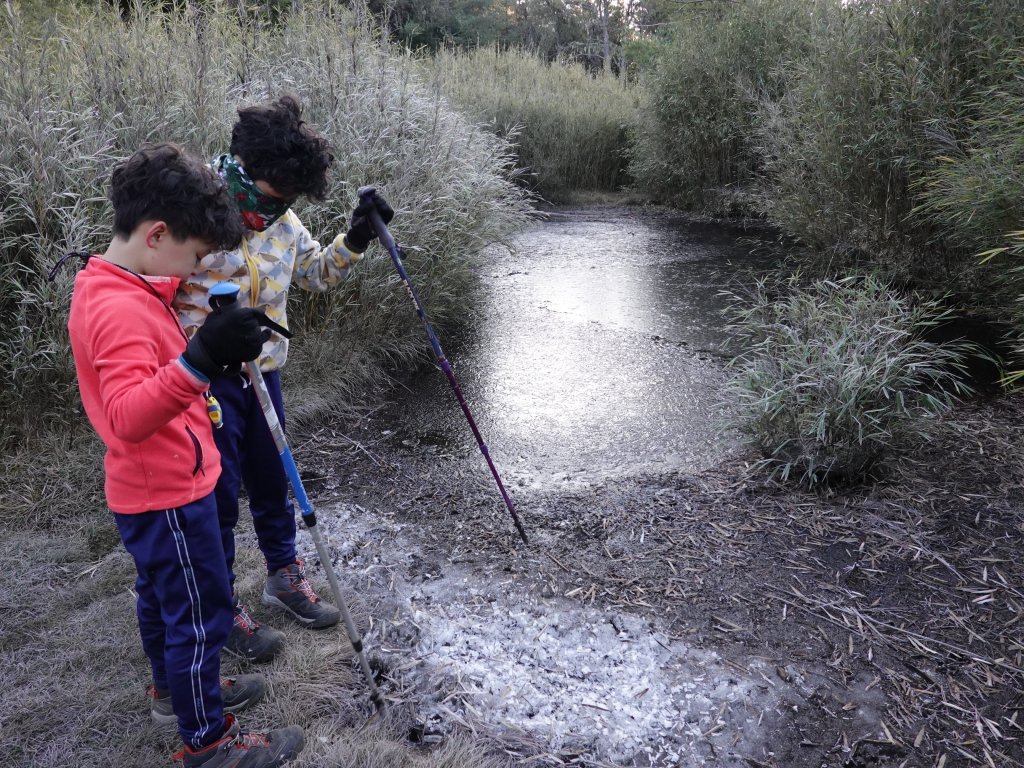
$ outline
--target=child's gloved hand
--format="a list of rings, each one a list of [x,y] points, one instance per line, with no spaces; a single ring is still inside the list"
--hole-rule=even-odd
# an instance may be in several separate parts
[[[271,320],[261,311],[249,308],[233,307],[229,310],[220,307],[212,311],[189,342],[181,357],[187,365],[210,379],[240,370],[241,364],[257,358],[271,333],[267,326],[291,335]]]
[[[372,188],[368,188],[368,192],[361,190],[361,201],[354,209],[350,219],[351,223],[350,228],[344,238],[345,247],[356,253],[364,252],[372,240],[377,237],[369,217],[371,211],[376,210],[384,224],[390,223],[394,216],[394,211],[382,195]]]

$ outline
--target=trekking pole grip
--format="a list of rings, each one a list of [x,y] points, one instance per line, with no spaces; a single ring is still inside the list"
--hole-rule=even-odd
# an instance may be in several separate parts
[[[238,308],[237,301],[240,289],[237,284],[227,281],[223,281],[217,283],[209,289],[209,300],[210,306],[214,309],[220,309],[223,311],[229,311]]]
[[[370,209],[367,215],[375,232],[383,247],[390,253],[396,252],[396,244],[386,225],[383,221],[376,207],[372,205],[372,196],[376,191],[376,187],[372,186],[364,186],[357,189],[357,194],[361,202],[370,202]]]

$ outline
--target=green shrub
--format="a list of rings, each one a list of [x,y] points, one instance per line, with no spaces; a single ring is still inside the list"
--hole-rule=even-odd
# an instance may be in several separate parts
[[[736,424],[763,457],[758,466],[772,476],[809,486],[825,483],[857,482],[872,476],[885,458],[906,448],[913,440],[925,438],[927,417],[943,413],[952,405],[954,394],[968,391],[959,379],[967,346],[962,343],[939,345],[922,340],[921,332],[949,318],[936,301],[921,301],[902,295],[874,276],[818,281],[803,288],[797,276],[773,286],[766,281],[758,282],[748,300],[734,299],[731,329],[748,349],[731,362],[735,373],[728,390],[741,405]]]
[[[1004,60],[1004,69],[1013,75],[1012,82],[982,90],[967,106],[973,116],[962,120],[954,135],[949,126],[938,123],[930,128],[943,149],[932,161],[933,168],[918,180],[917,185],[922,202],[915,212],[917,216],[934,224],[951,244],[972,253],[998,245],[1008,232],[1018,229],[1024,220],[1024,52],[1016,51]]]
[[[1024,271],[1021,267],[1022,248],[1020,229],[1024,221],[1024,51],[1014,48],[1001,57],[999,68],[1006,73],[1007,82],[979,90],[963,107],[969,116],[952,125],[939,122],[929,128],[941,141],[943,151],[932,160],[930,168],[915,184],[922,202],[913,213],[941,233],[948,244],[965,255],[962,260],[973,267],[979,254],[986,269],[976,270],[978,282],[984,281],[984,306],[989,313],[1011,319],[1019,329],[1024,329],[1021,300],[1024,295]]]
[[[1024,230],[1007,233],[1005,244],[986,250],[979,255],[984,263],[992,261],[1000,265],[1001,269],[996,281],[1004,291],[1014,298],[1009,309],[1014,326],[1018,329],[1024,329]],[[1010,365],[1011,371],[1005,375],[1003,382],[1006,387],[1019,390],[1024,384],[1024,332],[1019,331],[1014,339],[1014,354]]]
[[[57,257],[69,249],[104,250],[111,234],[106,185],[112,164],[150,140],[177,140],[204,158],[225,150],[237,108],[291,90],[307,104],[307,118],[331,139],[337,160],[327,201],[300,204],[296,211],[313,233],[326,240],[342,230],[360,184],[377,183],[395,206],[394,236],[411,245],[406,265],[434,322],[442,327],[460,317],[472,282],[472,259],[485,245],[505,241],[528,220],[528,195],[512,182],[514,156],[508,143],[457,113],[415,73],[413,60],[387,52],[340,2],[307,0],[301,13],[283,16],[277,26],[242,18],[226,4],[208,4],[200,17],[160,11],[141,3],[129,23],[110,7],[71,8],[50,22],[41,38],[28,31],[14,12],[0,17],[0,62],[6,75],[0,82],[0,328],[0,448],[12,447],[45,428],[73,429],[81,425],[65,327],[73,274],[69,268],[52,284],[44,278]],[[298,335],[284,380],[296,419],[339,404],[385,380],[384,367],[427,359],[430,347],[387,258],[371,254],[342,289],[316,297],[295,290],[289,318]]]
[[[966,141],[1000,110],[1000,93],[1015,82],[1014,70],[1006,66],[1005,53],[1024,31],[1024,20],[1017,0],[876,0],[843,4],[825,16],[817,30],[814,54],[790,63],[787,89],[775,99],[762,97],[756,128],[762,175],[758,209],[785,230],[821,252],[866,254],[919,284],[946,290],[952,282],[981,294],[986,289],[969,284],[978,279],[977,261],[962,247],[966,240],[999,218],[997,181],[990,176],[991,198],[977,200],[946,173],[951,141]],[[970,171],[961,180],[969,183]]]
[[[738,0],[709,0],[676,8],[653,71],[645,79],[645,97],[630,166],[638,187],[657,199],[718,212],[759,213],[804,244],[819,262],[885,266],[896,276],[941,293],[952,290],[978,305],[991,304],[999,275],[978,268],[977,251],[999,245],[1005,233],[1018,228],[1022,211],[1021,150],[1024,17],[1018,0]]]
[[[757,174],[760,159],[754,149],[758,97],[775,98],[786,91],[790,61],[803,59],[814,40],[813,30],[834,3],[829,0],[756,0],[752,2],[712,2],[682,5],[661,44],[656,66],[645,79],[644,99],[629,166],[639,188],[656,199],[690,207],[707,207],[716,211],[749,208],[745,198]]]
[[[637,90],[624,80],[602,74],[590,74],[580,64],[567,61],[548,62],[535,53],[521,50],[502,50],[493,47],[464,51],[443,50],[425,62],[439,89],[457,106],[501,135],[515,141],[519,167],[523,170],[526,182],[545,198],[559,199],[574,191],[612,191],[627,183],[626,156],[628,131],[636,120]]]

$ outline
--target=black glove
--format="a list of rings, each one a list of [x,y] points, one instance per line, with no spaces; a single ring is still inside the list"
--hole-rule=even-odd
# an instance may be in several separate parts
[[[253,360],[258,357],[266,340],[271,336],[271,327],[287,338],[291,336],[290,332],[273,322],[260,310],[233,306],[229,308],[217,308],[210,313],[191,339],[182,355],[184,362],[210,379],[240,370],[241,364]]]
[[[384,224],[388,224],[394,217],[394,211],[383,197],[373,187],[361,189],[360,201],[353,211],[350,220],[350,228],[344,238],[345,245],[351,252],[362,253],[377,236],[369,217],[371,211],[376,210]]]

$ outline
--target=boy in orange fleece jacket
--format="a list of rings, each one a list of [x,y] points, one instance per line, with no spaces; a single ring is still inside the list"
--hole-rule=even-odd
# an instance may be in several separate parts
[[[303,748],[302,731],[294,726],[257,735],[242,731],[227,709],[240,709],[261,697],[266,687],[259,675],[220,680],[219,654],[232,626],[231,590],[213,493],[221,469],[205,395],[213,379],[258,356],[269,334],[267,317],[256,310],[212,313],[190,342],[170,305],[179,284],[195,270],[200,259],[214,249],[236,247],[244,230],[240,216],[219,178],[172,144],[146,146],[114,169],[111,180],[114,236],[106,252],[91,257],[76,278],[68,326],[82,400],[88,418],[105,443],[105,493],[125,547],[136,563],[137,612],[142,644],[152,667],[151,706],[154,719],[176,720],[185,747],[179,756],[187,768],[279,766]]]

